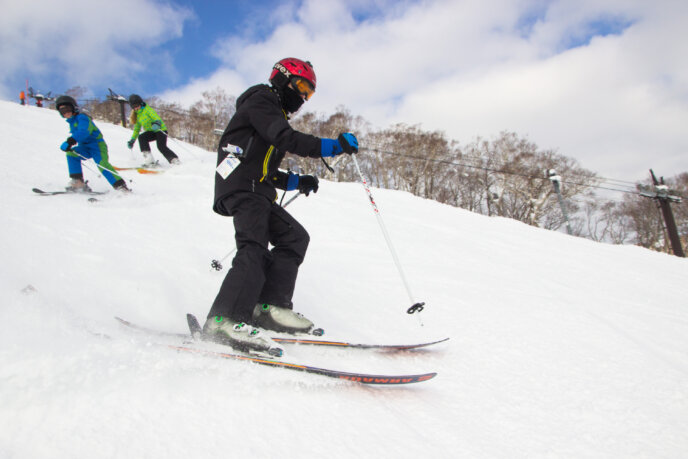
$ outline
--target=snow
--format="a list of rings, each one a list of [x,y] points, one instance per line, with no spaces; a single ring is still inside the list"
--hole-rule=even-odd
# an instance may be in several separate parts
[[[169,142],[183,164],[156,176],[122,172],[135,193],[123,196],[111,191],[94,204],[77,195],[38,197],[30,188],[61,189],[68,180],[66,162],[59,146],[68,135],[68,126],[55,111],[0,101],[1,206],[0,408],[0,458],[208,458],[395,457],[535,458],[688,457],[688,260],[629,246],[612,246],[531,227],[508,219],[490,218],[390,190],[371,189],[416,299],[428,303],[420,316],[404,313],[412,303],[400,279],[362,184],[321,181],[319,193],[296,199],[288,209],[311,233],[311,244],[297,284],[295,307],[328,331],[326,337],[351,341],[407,343],[450,336],[450,341],[426,350],[397,354],[288,346],[284,359],[333,368],[384,373],[439,372],[434,380],[409,386],[375,387],[240,362],[179,353],[151,344],[157,340],[121,327],[112,317],[118,316],[147,327],[184,333],[186,312],[205,318],[225,273],[210,270],[210,260],[222,258],[234,248],[232,221],[211,211],[215,155],[179,141]],[[131,130],[97,121],[110,148],[111,162],[118,166],[136,165],[141,155],[125,148]],[[94,190],[110,189],[91,161],[84,173]]]

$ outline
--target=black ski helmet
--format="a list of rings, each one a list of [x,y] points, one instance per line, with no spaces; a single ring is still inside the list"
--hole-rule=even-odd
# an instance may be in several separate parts
[[[59,112],[61,106],[68,106],[72,109],[72,113],[76,114],[79,112],[77,103],[73,97],[66,95],[61,95],[56,99],[55,106]]]
[[[143,100],[139,95],[135,94],[131,94],[129,97],[129,102],[130,106],[143,106],[144,104]]]

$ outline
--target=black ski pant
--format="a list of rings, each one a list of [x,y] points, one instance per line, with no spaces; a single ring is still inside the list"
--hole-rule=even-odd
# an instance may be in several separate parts
[[[223,316],[235,321],[251,323],[253,309],[258,302],[289,308],[293,308],[292,299],[299,267],[304,259],[310,239],[306,230],[286,210],[259,194],[250,192],[239,192],[224,198],[222,203],[234,220],[235,236],[237,251],[231,266],[207,317]],[[273,246],[270,251],[269,244]]]
[[[178,157],[167,145],[167,131],[147,131],[138,136],[139,146],[142,152],[146,151],[151,152],[150,142],[155,140],[158,149],[169,162]]]

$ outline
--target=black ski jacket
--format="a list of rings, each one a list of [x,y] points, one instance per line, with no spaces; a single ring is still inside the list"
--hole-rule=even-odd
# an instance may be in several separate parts
[[[244,191],[259,193],[274,202],[277,198],[276,187],[284,189],[286,185],[286,173],[277,169],[287,152],[306,157],[321,158],[321,143],[320,138],[296,131],[289,125],[287,116],[281,105],[277,91],[268,85],[262,84],[249,88],[237,99],[236,112],[230,120],[219,142],[217,166],[223,161],[228,153],[222,149],[229,144],[241,147],[244,152],[239,164],[225,180],[219,173],[215,172],[215,190],[213,210],[218,214],[227,216],[228,212],[221,203],[226,196],[234,193]]]

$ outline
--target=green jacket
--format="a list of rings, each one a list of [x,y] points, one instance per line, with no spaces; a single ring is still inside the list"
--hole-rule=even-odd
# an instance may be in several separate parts
[[[132,140],[137,138],[142,127],[143,127],[144,131],[152,131],[151,124],[155,121],[161,121],[161,130],[166,131],[167,129],[165,124],[153,108],[146,104],[140,108],[136,111],[137,121],[134,127],[132,138]]]

